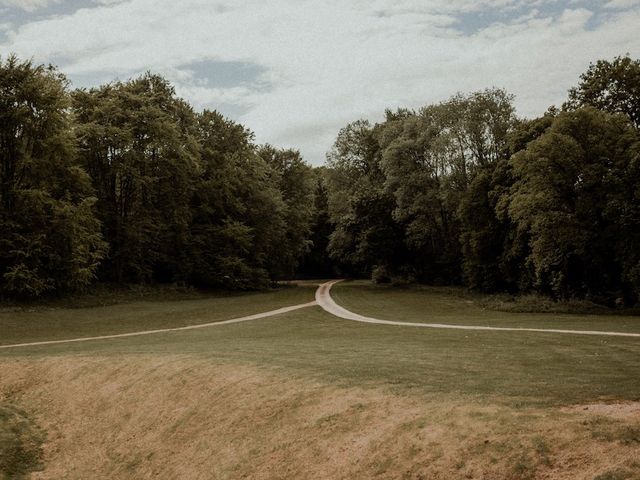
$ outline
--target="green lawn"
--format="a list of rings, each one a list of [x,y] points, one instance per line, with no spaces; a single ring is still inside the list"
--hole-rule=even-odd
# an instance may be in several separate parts
[[[400,288],[388,286],[376,286],[363,281],[337,283],[331,290],[332,297],[340,305],[356,313],[381,319],[412,322],[511,327],[563,329],[613,331],[640,333],[640,316],[604,315],[581,315],[550,313],[521,313],[505,312],[483,309],[473,301],[474,297],[459,295],[453,289],[431,288]]]
[[[31,309],[19,309],[8,308],[0,311],[0,345],[26,342],[63,339],[88,336],[106,335],[162,328],[169,328],[228,319],[313,301],[315,286],[310,283],[300,286],[291,286],[261,293],[221,294],[181,300],[164,300],[156,299],[89,308],[57,308],[35,307]]]
[[[241,324],[139,337],[0,351],[0,357],[38,357],[71,353],[86,355],[122,355],[152,353],[204,356],[213,362],[248,363],[282,368],[293,374],[316,377],[343,385],[378,385],[421,393],[464,395],[491,402],[504,401],[510,404],[555,404],[587,402],[605,399],[640,400],[640,340],[625,338],[607,338],[533,333],[491,332],[472,332],[361,324],[335,318],[315,307],[279,316]]]

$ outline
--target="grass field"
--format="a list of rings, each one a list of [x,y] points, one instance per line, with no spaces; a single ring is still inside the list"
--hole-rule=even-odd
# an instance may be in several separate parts
[[[417,288],[396,288],[388,286],[377,286],[365,281],[354,281],[336,284],[332,290],[332,296],[342,306],[358,313],[383,319],[411,322],[420,322],[508,327],[520,327],[633,332],[640,333],[640,316],[579,314],[553,313],[517,313],[497,311],[481,307],[485,298],[452,288],[425,287]]]
[[[33,478],[244,478],[510,478],[640,479],[640,343],[638,339],[509,332],[472,332],[361,324],[336,318],[315,307],[253,322],[147,336],[0,351],[0,451],[13,451],[12,469],[18,470],[15,450],[8,445],[26,445],[25,470],[43,468]],[[312,300],[313,284],[266,293],[164,302],[139,302],[91,309],[43,310],[0,313],[1,344],[221,320]],[[360,282],[335,286],[332,292],[337,302],[356,312],[380,318],[407,321],[640,331],[637,318],[514,314],[487,311],[446,291],[378,288]]]
[[[68,308],[38,306],[33,308],[7,308],[0,311],[0,345],[38,341],[125,333],[135,331],[177,327],[228,319],[275,309],[286,306],[313,301],[313,286],[305,287],[287,287],[271,291],[259,293],[218,294],[209,296],[190,294],[180,296],[173,293],[171,301],[155,298],[96,307]]]

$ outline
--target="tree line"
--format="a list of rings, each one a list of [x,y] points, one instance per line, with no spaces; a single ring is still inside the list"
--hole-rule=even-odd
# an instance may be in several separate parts
[[[560,109],[552,107],[540,118],[522,119],[516,116],[511,95],[500,89],[490,89],[466,95],[459,94],[442,103],[415,110],[387,110],[385,120],[377,125],[361,119],[342,128],[329,154],[326,174],[327,220],[332,226],[328,248],[329,256],[344,271],[357,275],[372,275],[374,280],[461,284],[480,291],[537,292],[559,299],[578,297],[604,303],[637,304],[640,292],[640,62],[626,56],[591,64]]]
[[[640,62],[627,56],[591,64],[560,108],[552,107],[539,118],[525,119],[516,116],[512,96],[497,88],[455,96],[443,102],[418,109],[387,110],[381,123],[358,120],[341,129],[323,167],[311,168],[297,151],[256,144],[252,131],[212,110],[197,112],[178,96],[168,80],[150,73],[128,81],[74,91],[59,70],[10,57],[0,62],[0,296],[28,297],[81,289],[96,281],[122,283],[169,283],[239,289],[263,288],[275,279],[334,275],[371,276],[375,281],[462,285],[485,292],[536,292],[560,299],[577,297],[610,304],[637,304],[640,296]]]
[[[96,280],[119,283],[172,282],[199,286],[244,289],[265,287],[273,279],[293,275],[299,259],[308,247],[313,209],[314,173],[297,151],[255,144],[252,132],[214,111],[197,112],[178,96],[167,80],[149,73],[127,82],[114,82],[98,88],[71,90],[65,77],[55,69],[10,57],[0,64],[0,295],[24,297],[81,289]]]

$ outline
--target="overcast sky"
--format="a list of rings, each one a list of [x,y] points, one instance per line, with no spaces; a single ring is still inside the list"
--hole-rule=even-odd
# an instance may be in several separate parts
[[[199,109],[216,109],[254,130],[258,141],[299,149],[310,163],[321,164],[340,127],[359,118],[380,121],[385,108],[417,107],[445,99],[458,91],[467,92],[494,86],[501,87],[516,95],[516,105],[520,116],[541,115],[551,104],[560,104],[590,61],[627,53],[640,58],[640,0],[254,0],[236,1],[178,0],[0,0],[0,56],[16,53],[22,57],[56,65],[78,86],[88,87],[117,79],[124,80],[148,70],[163,74],[175,84],[178,93]]]

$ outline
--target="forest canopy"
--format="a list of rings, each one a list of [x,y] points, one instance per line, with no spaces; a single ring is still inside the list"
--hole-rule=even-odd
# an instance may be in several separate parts
[[[640,291],[640,96],[640,62],[625,56],[591,65],[560,110],[552,106],[541,118],[523,119],[516,117],[512,96],[497,88],[454,97],[444,102],[414,110],[387,111],[385,122],[373,125],[363,119],[343,127],[327,157],[328,216],[333,228],[328,246],[329,256],[341,269],[354,275],[372,275],[375,281],[423,282],[433,284],[461,284],[483,292],[541,293],[559,299],[578,297],[602,303],[637,304]]]
[[[297,151],[256,145],[251,132],[214,111],[195,112],[189,104],[177,97],[171,84],[163,78],[149,73],[126,82],[116,82],[96,88],[70,91],[66,78],[53,67],[36,66],[12,56],[0,64],[0,293],[10,296],[32,296],[84,287],[96,280],[120,283],[166,282],[238,289],[263,288],[273,279],[292,275],[300,257],[307,250],[313,198],[313,175]]]
[[[323,167],[309,167],[298,151],[256,144],[252,131],[212,110],[196,112],[163,77],[151,74],[94,88],[73,90],[59,70],[10,57],[0,61],[0,296],[31,297],[86,288],[94,282],[135,283],[168,283],[238,289],[262,288],[275,280],[299,276],[366,275],[381,283],[393,281],[459,285],[486,292],[539,293],[558,299],[587,298],[600,303],[634,305],[640,298],[640,63],[626,56],[594,62],[573,87],[561,108],[552,107],[537,119],[518,118],[512,94],[497,88],[464,94],[418,109],[387,110],[383,121],[374,125],[364,118],[346,125],[339,133]]]

